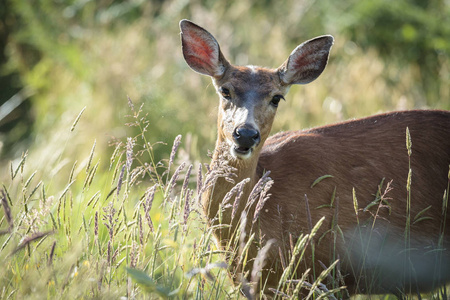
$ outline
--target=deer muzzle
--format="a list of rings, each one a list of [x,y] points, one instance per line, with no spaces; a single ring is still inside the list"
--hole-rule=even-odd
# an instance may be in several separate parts
[[[244,159],[250,157],[251,154],[254,148],[259,145],[261,139],[259,131],[255,129],[251,126],[245,124],[234,129],[233,135],[233,139],[234,143],[232,150],[232,154],[237,157]]]

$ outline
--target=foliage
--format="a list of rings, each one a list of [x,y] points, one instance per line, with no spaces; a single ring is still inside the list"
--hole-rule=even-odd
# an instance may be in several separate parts
[[[394,63],[400,68],[404,65],[412,65],[418,69],[418,74],[415,74],[416,80],[422,87],[430,104],[449,97],[448,86],[449,81],[448,58],[450,54],[450,25],[448,18],[450,7],[442,1],[429,1],[431,2],[405,0],[399,1],[371,0],[372,1],[357,2],[353,8],[354,20],[347,28],[351,38],[364,48],[375,47],[382,58],[388,63]]]

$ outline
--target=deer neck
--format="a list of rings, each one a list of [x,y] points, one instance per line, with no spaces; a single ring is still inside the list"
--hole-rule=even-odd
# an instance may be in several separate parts
[[[227,193],[238,183],[248,178],[251,180],[244,185],[242,197],[240,199],[239,205],[233,219],[232,218],[232,207],[222,209],[222,224],[231,224],[233,228],[238,222],[247,201],[249,195],[253,187],[259,179],[257,172],[257,168],[259,156],[259,150],[255,150],[252,157],[244,160],[232,157],[230,154],[230,146],[219,133],[212,160],[210,166],[211,170],[217,170],[221,168],[229,168],[233,170],[232,183],[224,177],[219,177],[215,185],[206,190],[202,197],[202,202],[205,213],[209,220],[211,225],[215,224],[219,224],[219,220],[218,213],[222,206],[223,200]],[[235,200],[235,196],[233,196],[228,203],[232,206]]]

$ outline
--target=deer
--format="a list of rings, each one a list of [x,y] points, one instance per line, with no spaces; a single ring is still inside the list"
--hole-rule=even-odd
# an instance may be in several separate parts
[[[215,37],[205,29],[188,20],[180,20],[182,55],[190,68],[196,72],[210,77],[219,97],[217,124],[218,132],[210,167],[214,169],[225,163],[233,169],[234,178],[218,177],[216,183],[202,194],[201,203],[209,225],[215,227],[214,232],[220,247],[226,248],[240,224],[242,212],[253,216],[257,206],[241,200],[234,218],[232,208],[222,205],[225,197],[240,182],[248,182],[241,185],[242,199],[248,199],[256,183],[269,173],[273,183],[269,190],[270,196],[259,211],[257,233],[260,245],[252,245],[248,251],[249,268],[241,271],[235,262],[231,262],[230,275],[239,284],[238,272],[249,274],[260,246],[271,241],[265,257],[265,264],[257,290],[269,296],[275,295],[289,253],[299,237],[311,233],[311,225],[323,220],[314,238],[314,250],[309,247],[296,271],[299,279],[309,268],[318,273],[338,259],[340,281],[347,288],[342,297],[347,298],[356,294],[394,294],[400,298],[407,293],[420,293],[435,290],[450,281],[450,213],[447,205],[450,180],[450,112],[442,110],[415,110],[390,112],[310,129],[280,132],[268,137],[280,102],[285,99],[291,85],[306,85],[318,78],[326,67],[334,38],[330,35],[319,36],[297,46],[280,67],[273,69],[254,66],[235,66],[225,58]],[[248,232],[251,228],[248,221],[244,228]]]

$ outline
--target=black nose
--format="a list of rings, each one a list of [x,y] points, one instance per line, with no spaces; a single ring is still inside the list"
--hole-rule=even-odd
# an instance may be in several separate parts
[[[248,127],[242,126],[235,129],[233,135],[234,140],[239,147],[243,148],[247,148],[249,149],[259,144],[260,140],[260,135],[258,131],[250,127]]]

